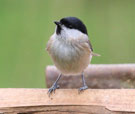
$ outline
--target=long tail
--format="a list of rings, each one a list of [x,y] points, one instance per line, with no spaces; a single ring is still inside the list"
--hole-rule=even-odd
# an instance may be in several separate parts
[[[102,56],[100,54],[94,53],[92,51],[92,56]]]

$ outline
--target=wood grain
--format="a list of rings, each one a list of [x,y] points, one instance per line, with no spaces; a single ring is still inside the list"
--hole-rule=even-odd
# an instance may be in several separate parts
[[[55,94],[52,94],[51,98],[50,96],[49,98],[47,92],[48,90],[46,89],[0,89],[0,113],[15,114],[27,114],[25,113],[32,114],[66,114],[70,113],[77,114],[84,114],[88,113],[99,114],[120,114],[135,113],[135,90],[131,89],[89,89],[79,94],[77,89],[62,89],[56,90]]]
[[[98,88],[102,89],[115,88],[135,88],[135,64],[98,64],[94,65],[89,65],[87,69],[85,71],[85,76],[86,82],[89,88]],[[82,83],[81,76],[62,76],[62,77],[59,82],[60,88],[78,88],[82,86]],[[59,73],[55,66],[48,66],[45,71],[46,73],[46,81],[47,87],[51,87],[52,83],[53,84],[57,77]]]

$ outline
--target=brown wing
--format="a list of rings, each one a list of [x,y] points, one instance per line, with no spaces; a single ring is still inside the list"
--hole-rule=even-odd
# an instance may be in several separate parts
[[[93,51],[93,50],[90,40],[87,41],[90,47],[91,51]]]
[[[92,55],[95,56],[100,56],[100,54],[94,53],[93,50],[90,40],[88,40],[87,43],[88,43],[91,50],[92,51]]]
[[[88,43],[92,52],[92,55],[95,56],[100,56],[100,54],[94,53],[93,50],[92,46],[89,40],[88,39]]]
[[[91,52],[93,51],[93,49],[89,39],[87,35],[82,35],[79,39],[78,37],[78,41],[81,43],[82,43],[86,44]]]

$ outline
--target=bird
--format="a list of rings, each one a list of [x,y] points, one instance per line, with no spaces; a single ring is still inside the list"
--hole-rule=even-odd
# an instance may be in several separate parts
[[[54,21],[54,22],[56,25],[56,27],[54,33],[50,38],[47,44],[47,45],[46,49],[51,57],[53,62],[56,67],[60,72],[56,80],[53,84],[49,89],[48,92],[50,96],[58,87],[59,89],[58,81],[60,80],[61,76],[67,76],[71,75],[75,76],[77,75],[81,75],[82,79],[82,83],[83,83],[82,87],[79,88],[79,92],[80,92],[89,88],[88,87],[86,83],[84,75],[84,71],[90,63],[93,56],[101,56],[98,54],[93,52],[93,49],[90,41],[88,35],[87,29],[85,25],[79,18],[75,17],[64,17],[58,21]]]

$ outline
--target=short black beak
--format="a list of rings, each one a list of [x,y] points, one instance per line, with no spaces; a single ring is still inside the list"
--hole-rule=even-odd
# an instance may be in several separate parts
[[[60,26],[60,22],[56,21],[53,22],[58,26]]]

